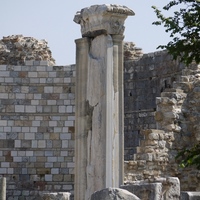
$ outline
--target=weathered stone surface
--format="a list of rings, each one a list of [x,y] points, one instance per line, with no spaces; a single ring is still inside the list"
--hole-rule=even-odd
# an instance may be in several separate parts
[[[181,192],[181,198],[179,199],[184,200],[200,200],[200,192],[194,192],[185,191]]]
[[[162,182],[163,186],[163,196],[165,200],[171,199],[172,200],[179,200],[180,198],[180,182],[178,178],[176,177],[168,177],[167,179]]]
[[[146,183],[140,182],[142,183],[137,183],[128,185],[124,185],[119,188],[121,188],[127,190],[132,193],[136,195],[138,197],[143,200],[159,200],[163,199],[162,192],[162,184],[160,183]]]
[[[41,195],[41,199],[39,200],[70,200],[70,193],[64,192],[60,192],[56,193],[42,193]]]
[[[124,22],[128,15],[134,15],[134,12],[130,9],[125,6],[116,5],[110,4],[104,4],[102,5],[94,5],[83,9],[75,15],[74,20],[77,23],[81,25],[81,30],[83,38],[84,37],[92,37],[103,34],[118,34],[122,35],[124,31]]]
[[[4,177],[0,177],[0,199],[2,200],[6,200],[6,178]]]
[[[98,191],[93,194],[92,193],[91,200],[114,200],[112,199],[119,200],[140,200],[140,198],[139,198],[135,195],[128,191],[124,189],[114,188],[108,188],[104,189],[100,191]]]
[[[33,62],[34,59],[37,65],[37,61],[48,61],[48,65],[54,65],[56,61],[52,58],[51,51],[50,51],[46,41],[44,40],[38,40],[32,37],[25,37],[22,35],[13,35],[11,36],[3,37],[3,38],[0,42],[0,65],[5,65],[3,64],[10,65],[25,65],[25,61],[31,61]]]
[[[88,199],[93,192],[108,187],[106,186],[119,187],[123,181],[123,124],[121,124],[123,117],[123,107],[120,106],[123,101],[122,84],[123,80],[120,74],[122,70],[122,43],[123,37],[119,36],[99,35],[89,42],[85,38],[77,41],[77,45],[83,49],[78,49],[78,50],[83,61],[78,61],[77,66],[82,65],[78,67],[77,76],[77,96],[76,108],[80,108],[76,110],[76,141],[77,145],[76,158],[76,174],[78,174],[77,179],[77,188],[75,194],[75,198],[80,200],[83,198]],[[81,178],[83,182],[83,184],[79,184]],[[85,56],[83,57],[82,51],[84,51]],[[85,88],[80,87],[82,84]],[[78,97],[80,93],[82,96]],[[85,190],[81,188],[86,187]]]
[[[136,45],[132,42],[124,42],[124,60],[128,61],[132,60],[136,60],[140,59],[143,55],[142,49],[135,46]]]

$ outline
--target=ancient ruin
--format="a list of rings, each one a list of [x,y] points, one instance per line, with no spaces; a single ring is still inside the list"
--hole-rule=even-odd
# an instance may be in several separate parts
[[[75,153],[76,162],[75,171],[75,198],[80,200],[89,199],[94,192],[108,187],[118,187],[123,184],[123,133],[123,82],[123,44],[123,40],[124,22],[128,15],[134,15],[133,11],[125,7],[121,7],[112,5],[103,5],[101,6],[93,6],[83,9],[75,17],[75,22],[81,25],[81,30],[83,38],[76,40],[77,49],[76,64],[76,124],[75,129],[76,135],[75,140],[76,144]]]
[[[178,152],[181,148],[191,146],[200,141],[200,64],[194,63],[187,67],[178,60],[174,61],[170,55],[165,51],[143,54],[141,48],[136,47],[133,42],[123,42],[124,22],[127,16],[134,15],[133,11],[124,6],[110,5],[96,5],[81,10],[75,16],[74,21],[81,25],[82,38],[75,41],[77,50],[76,55],[76,65],[56,66],[46,42],[19,35],[4,37],[0,42],[0,155],[1,197],[5,199],[5,178],[7,183],[6,192],[6,200],[19,199],[28,200],[59,199],[97,199],[102,197],[111,198],[123,196],[130,199],[155,200],[159,199],[168,200],[199,198],[200,182],[200,172],[193,167],[181,169],[175,159]]]

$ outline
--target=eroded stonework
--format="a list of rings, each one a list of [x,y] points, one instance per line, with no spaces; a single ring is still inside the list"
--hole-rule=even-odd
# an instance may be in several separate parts
[[[102,5],[94,5],[83,9],[75,15],[74,20],[77,23],[81,25],[81,32],[83,37],[93,37],[97,35],[104,34],[111,34],[111,35],[115,34],[119,35],[123,34],[124,30],[124,22],[128,15],[134,15],[134,12],[130,9],[125,6],[116,5],[110,4],[104,4]]]
[[[25,61],[32,60],[37,61],[41,61],[43,60],[48,61],[48,65],[55,65],[55,61],[52,56],[51,52],[48,46],[47,45],[47,41],[43,40],[38,40],[32,37],[25,37],[22,35],[14,35],[10,36],[4,37],[3,38],[0,42],[0,64],[2,65],[6,64],[7,65],[24,65]]]

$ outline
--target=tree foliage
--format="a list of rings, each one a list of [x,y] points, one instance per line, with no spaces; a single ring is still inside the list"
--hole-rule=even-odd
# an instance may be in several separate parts
[[[180,165],[180,167],[184,168],[190,166],[195,165],[198,170],[200,170],[200,143],[197,144],[192,147],[193,148],[188,149],[184,149],[178,153],[177,157],[176,155],[176,160],[179,161]]]
[[[171,17],[165,17],[159,9],[154,6],[152,6],[157,17],[158,21],[153,22],[154,25],[164,25],[166,32],[169,32],[172,39],[167,45],[161,45],[157,48],[166,49],[172,55],[174,59],[180,58],[180,60],[188,65],[194,61],[198,63],[200,62],[200,0],[171,0],[168,4],[163,7],[163,11],[176,10]]]
[[[154,25],[164,25],[165,31],[170,33],[171,41],[165,45],[161,45],[157,48],[166,49],[172,55],[174,59],[180,58],[180,61],[184,62],[187,65],[191,64],[194,60],[196,63],[200,63],[200,0],[171,0],[168,4],[163,7],[163,11],[176,10],[173,12],[173,16],[165,17],[159,9],[154,6],[152,6],[157,17],[158,21],[153,22]],[[178,153],[175,160],[179,161],[181,167],[186,167],[194,165],[200,170],[200,142],[195,145],[194,144],[192,148],[184,149]]]

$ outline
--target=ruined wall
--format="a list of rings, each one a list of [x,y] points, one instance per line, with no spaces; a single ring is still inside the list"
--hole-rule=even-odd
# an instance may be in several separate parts
[[[199,136],[200,114],[199,116],[200,94],[200,68],[198,64],[193,64],[186,69],[182,70],[182,74],[179,79],[179,80],[173,83],[172,88],[167,88],[161,93],[161,97],[156,97],[156,110],[155,117],[157,129],[149,129],[141,131],[143,137],[134,157],[133,161],[126,162],[125,173],[127,182],[144,181],[151,182],[159,181],[160,177],[177,176],[180,180],[182,190],[188,190],[195,191],[200,189],[200,172],[194,167],[184,169],[180,169],[177,162],[175,161],[175,157],[180,149],[190,147],[196,144],[200,141]]]
[[[26,199],[30,200],[41,191],[73,191],[74,171],[74,128],[75,112],[74,108],[75,72],[75,66],[48,66],[48,61],[26,61],[26,65],[22,66],[0,65],[0,156],[0,175],[7,178],[7,199],[10,200],[22,196]]]
[[[173,82],[178,80],[184,65],[178,62],[172,61],[172,57],[164,51],[160,51],[162,52],[157,52],[148,54],[144,54],[143,56],[136,60],[125,60],[124,67],[124,106],[125,118],[124,122],[125,150],[125,160],[131,160],[136,152],[136,148],[143,136],[139,133],[143,129],[149,129],[156,128],[156,123],[154,117],[156,109],[156,97],[160,97],[162,92],[166,88],[171,88]]]
[[[43,60],[48,61],[49,65],[55,65],[55,61],[52,56],[51,52],[48,46],[47,47],[48,44],[46,40],[38,40],[32,37],[25,37],[22,35],[13,35],[11,36],[3,37],[3,38],[0,42],[0,65],[24,65],[26,59],[26,61],[31,60],[39,61]]]

